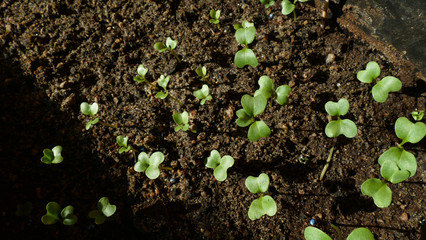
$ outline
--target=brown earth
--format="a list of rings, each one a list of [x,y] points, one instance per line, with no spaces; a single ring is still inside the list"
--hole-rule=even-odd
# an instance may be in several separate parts
[[[361,194],[360,186],[367,178],[380,177],[377,157],[399,141],[394,132],[394,123],[398,117],[409,117],[414,108],[425,109],[425,81],[421,74],[402,58],[397,62],[362,39],[355,37],[331,20],[325,30],[321,30],[319,14],[312,4],[297,5],[297,21],[282,15],[279,3],[267,10],[257,1],[207,1],[203,0],[147,1],[18,1],[5,0],[0,6],[1,137],[1,162],[2,220],[1,233],[15,238],[87,239],[303,239],[303,231],[311,218],[317,219],[319,228],[334,236],[330,223],[339,226],[346,237],[355,227],[368,227],[378,239],[420,239],[426,215],[425,208],[425,141],[405,147],[418,159],[418,173],[403,183],[390,186],[393,192],[393,203],[386,209],[377,208],[371,198]],[[237,127],[235,111],[241,108],[240,99],[245,94],[252,95],[258,87],[257,81],[261,75],[268,75],[276,85],[288,84],[292,88],[288,105],[271,104],[258,118],[264,120],[272,131],[271,136],[251,143],[247,137],[248,128]],[[354,139],[337,138],[332,163],[323,181],[318,178],[334,140],[325,136],[324,129],[328,121],[324,106],[327,101],[336,101],[341,98],[349,99],[350,111],[343,117],[353,120],[359,129]],[[246,212],[256,196],[248,191],[243,182],[249,176],[257,176],[262,172],[270,175],[271,181],[268,192],[278,204],[278,214],[251,222]],[[371,86],[358,81],[355,74],[370,61],[377,61],[382,69],[381,78],[390,75],[398,77],[403,83],[402,91],[391,94],[385,103],[376,103],[370,94]],[[133,171],[136,152],[119,154],[115,138],[119,135],[129,136],[129,144],[139,151],[144,147],[148,154],[159,150],[166,156],[162,166],[173,167],[172,171],[162,171],[159,179],[149,180],[144,174]],[[249,45],[259,59],[259,67],[238,69],[233,63],[234,54],[241,48],[235,38],[233,25],[244,20],[253,22],[257,30],[255,41]],[[79,220],[74,226],[64,226],[60,222],[47,227],[39,221],[49,200],[74,207]],[[169,97],[162,101],[154,97],[156,90],[132,80],[140,63],[149,68],[148,81],[154,81],[164,74],[170,75],[169,92],[185,104],[183,108]],[[228,172],[228,179],[223,182],[215,181],[212,170],[205,167],[203,163],[213,149],[234,157],[236,163]],[[86,215],[104,195],[117,207],[117,212],[102,225],[96,225]],[[98,115],[103,122],[119,124],[118,130],[97,124],[87,131],[83,128],[88,118],[80,113],[81,102],[97,102],[100,106]],[[203,84],[194,71],[198,66],[206,66],[210,75],[212,99],[202,106],[192,93]],[[62,145],[64,161],[57,165],[46,165],[40,162],[42,150]],[[190,124],[197,132],[174,132],[173,112],[190,111]],[[179,64],[171,54],[158,52],[153,48],[154,42],[163,41],[168,37],[178,40],[176,52],[183,61]],[[16,205],[31,201],[33,207],[30,216],[16,217]],[[221,30],[208,22],[210,9],[221,9]],[[299,163],[299,157],[309,158],[306,164]],[[326,63],[327,56],[334,56],[331,62]]]

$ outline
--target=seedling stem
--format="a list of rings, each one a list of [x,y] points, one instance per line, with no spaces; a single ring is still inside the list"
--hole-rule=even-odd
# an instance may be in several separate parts
[[[333,152],[334,150],[335,143],[334,141],[332,148],[330,150],[328,157],[326,161],[326,163],[321,173],[320,177],[320,181],[322,180],[328,168],[331,161]]]

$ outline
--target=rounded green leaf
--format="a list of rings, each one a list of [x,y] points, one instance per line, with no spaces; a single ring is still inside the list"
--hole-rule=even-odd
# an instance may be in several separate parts
[[[204,67],[197,67],[196,72],[198,76],[202,77],[206,77],[207,72],[206,67],[202,66]]]
[[[260,219],[263,215],[267,214],[268,216],[272,216],[276,214],[277,210],[277,206],[275,201],[274,201],[272,197],[268,196],[264,196],[257,199],[256,199],[252,202],[249,208],[248,215],[251,220],[253,220]]]
[[[241,127],[245,127],[250,125],[253,121],[253,120],[252,116],[248,115],[244,109],[241,109],[237,110],[236,114],[238,118],[236,121],[237,125]]]
[[[189,120],[189,115],[187,111],[185,111],[181,113],[174,113],[173,115],[173,119],[176,124],[180,125],[187,124]]]
[[[115,212],[116,210],[116,206],[109,203],[109,199],[106,197],[102,197],[98,202],[98,206],[97,206],[99,211],[107,217],[108,217],[112,216]]]
[[[98,111],[98,104],[96,103],[94,103],[90,105],[86,102],[82,102],[80,106],[80,109],[83,114],[88,115],[93,117]]]
[[[384,208],[389,206],[392,200],[392,194],[391,189],[387,186],[386,182],[380,180],[375,178],[373,178],[366,180],[361,186],[361,192],[365,195],[373,197],[373,198],[375,205],[381,208]]]
[[[262,173],[257,177],[250,176],[245,180],[245,184],[249,191],[253,193],[261,193],[266,192],[269,186],[269,178],[267,174]]]
[[[54,155],[52,150],[48,149],[44,149],[43,152],[44,156],[41,159],[42,162],[46,164],[51,164],[54,158]]]
[[[120,136],[117,136],[116,140],[117,140],[118,145],[123,147],[127,147],[128,136],[124,137],[122,135],[118,135]]]
[[[61,216],[63,219],[63,221],[62,221],[64,225],[72,225],[76,223],[78,219],[77,216],[76,216],[73,214],[74,210],[73,206],[70,205],[66,207],[61,211]]]
[[[381,173],[382,177],[394,184],[399,183],[409,178],[410,176],[410,172],[406,170],[402,170],[398,167],[396,162],[390,161],[385,161],[381,166]]]
[[[280,85],[276,90],[276,96],[277,94],[276,100],[280,105],[284,105],[288,103],[288,94],[290,93],[291,89],[288,85]]]
[[[56,217],[51,215],[45,214],[47,215],[43,215],[41,218],[42,223],[46,225],[50,225],[55,223],[60,219]]]
[[[206,167],[211,168],[215,168],[219,165],[221,157],[218,151],[216,150],[212,150],[209,157],[207,159],[206,163]]]
[[[242,68],[247,65],[249,65],[253,67],[256,67],[258,64],[257,58],[252,50],[248,48],[243,48],[243,49],[237,52],[234,58],[234,63],[238,68]]]
[[[354,230],[353,230],[349,236],[348,236],[346,240],[374,240],[374,236],[371,232],[371,231],[366,228],[358,228]]]
[[[159,174],[160,176],[160,171],[158,167],[159,166],[149,166],[146,170],[145,172],[146,176],[150,179],[154,179],[158,178]]]
[[[50,202],[46,205],[46,209],[47,213],[46,214],[42,216],[41,220],[43,224],[48,225],[56,223],[59,219],[59,215],[61,211],[61,208],[59,204],[55,202]]]
[[[61,156],[62,148],[62,147],[58,145],[59,146],[55,146],[52,150],[54,157],[53,161],[51,162],[55,164],[60,163],[63,161],[63,157]]]
[[[165,46],[162,42],[158,42],[154,44],[154,48],[160,52],[160,53],[166,51],[167,49],[166,44]]]
[[[273,93],[274,89],[274,85],[272,79],[271,79],[267,76],[261,76],[259,80],[258,81],[259,86],[260,86],[258,90],[255,91],[254,95],[255,97],[260,94],[263,94],[267,99],[270,98]]]
[[[227,155],[226,155],[220,159],[220,163],[219,164],[214,170],[214,174],[215,178],[219,181],[224,181],[227,177],[227,170],[234,165],[234,160],[231,156]]]
[[[386,101],[388,97],[389,92],[394,92],[398,91],[402,88],[402,84],[400,80],[396,78],[391,76],[387,76],[380,81],[378,81],[376,85],[372,88],[372,93],[374,100],[381,103]]]
[[[149,159],[148,155],[144,152],[141,152],[138,156],[138,160],[134,166],[134,170],[137,172],[143,172],[148,168],[149,164]]]
[[[171,50],[175,49],[177,45],[177,40],[174,40],[169,37],[166,39],[166,44],[167,48],[169,48]]]
[[[414,155],[411,153],[401,148],[393,147],[389,149],[380,156],[378,160],[379,164],[382,165],[386,162],[393,162],[397,165],[400,170],[406,170],[410,173],[410,177],[414,176],[417,170],[417,162]]]
[[[148,68],[145,68],[143,64],[140,64],[137,69],[137,73],[142,76],[145,76],[148,71]]]
[[[413,123],[405,117],[401,117],[396,120],[395,125],[395,132],[398,138],[399,138],[403,141],[401,144],[406,143],[404,142],[416,143],[420,141],[425,137],[426,133],[426,126],[424,123],[420,122]]]
[[[305,228],[304,232],[304,236],[305,240],[332,240],[332,238],[330,237],[325,233],[321,230],[315,227],[309,226]]]
[[[209,87],[205,84],[203,84],[202,88],[193,92],[194,96],[199,99],[205,99],[208,95],[209,97]]]
[[[164,160],[164,154],[160,152],[154,152],[149,158],[149,165],[152,166],[156,166],[158,167]]]
[[[246,27],[240,28],[235,33],[237,41],[241,44],[246,45],[246,46],[254,41],[256,30],[254,26],[250,27]]]
[[[354,122],[348,119],[340,119],[342,120],[337,120],[329,122],[326,126],[325,131],[326,135],[331,138],[336,137],[342,134],[346,137],[348,138],[352,138],[356,136],[357,132],[357,128]]]
[[[267,99],[263,95],[259,95],[254,97],[250,97],[252,96],[245,94],[241,99],[241,103],[246,114],[251,117],[254,117],[258,115],[263,112],[266,107],[267,103]]]
[[[262,121],[255,121],[254,123],[250,125],[248,133],[248,137],[250,141],[256,141],[260,138],[269,136],[271,133],[271,131],[269,127]]]
[[[339,102],[334,102],[330,101],[325,104],[325,109],[327,113],[331,116],[336,116],[336,117],[344,115],[348,112],[349,108],[349,101],[343,98],[338,101]]]
[[[288,0],[282,0],[281,3],[282,9],[282,13],[283,15],[287,15],[294,11],[295,7],[295,5]]]
[[[357,79],[362,82],[366,83],[370,83],[377,78],[380,74],[380,68],[378,64],[375,62],[373,61],[368,63],[365,70],[362,70],[357,73]]]

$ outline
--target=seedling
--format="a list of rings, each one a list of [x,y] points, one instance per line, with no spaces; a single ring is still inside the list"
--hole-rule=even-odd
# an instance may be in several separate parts
[[[371,178],[367,180],[361,185],[361,190],[362,194],[372,197],[376,206],[380,208],[385,208],[389,206],[392,200],[392,191],[387,185],[386,181],[381,180],[376,178]]]
[[[174,122],[178,125],[174,128],[175,132],[176,132],[180,130],[185,131],[189,130],[194,133],[197,131],[189,129],[189,115],[187,111],[185,111],[181,113],[175,113],[173,114],[173,118]]]
[[[248,133],[248,138],[252,141],[256,141],[260,138],[269,136],[271,132],[268,126],[262,121],[255,121],[255,117],[264,111],[267,103],[267,100],[263,94],[258,95],[254,97],[246,94],[242,97],[241,102],[243,109],[239,109],[235,114],[239,117],[236,121],[237,125],[241,127],[246,127],[250,125]]]
[[[127,152],[131,150],[131,146],[128,146],[127,142],[128,140],[128,136],[123,137],[122,135],[118,135],[116,139],[119,146],[120,146],[119,153],[120,154],[124,152]]]
[[[159,152],[156,152],[149,156],[144,152],[141,152],[138,156],[138,160],[134,166],[134,170],[137,172],[145,172],[146,176],[150,179],[155,179],[159,176],[161,167],[158,166],[164,161],[164,157],[163,153]],[[171,171],[171,168],[162,168],[165,169],[170,169]]]
[[[83,114],[91,117],[93,119],[86,124],[85,128],[86,130],[90,129],[91,126],[99,122],[100,124],[108,127],[117,128],[117,125],[113,125],[111,124],[105,123],[99,120],[99,118],[95,117],[95,115],[98,111],[98,104],[96,103],[91,104],[91,105],[86,102],[82,102],[80,106],[80,109]]]
[[[402,84],[400,80],[392,76],[386,76],[381,80],[376,82],[372,89],[372,94],[375,101],[382,103],[386,101],[390,92],[394,92],[398,91],[402,88]],[[372,83],[380,74],[380,66],[375,62],[373,61],[368,63],[365,70],[362,70],[357,73],[357,79],[364,83]]]
[[[309,226],[305,228],[304,232],[304,236],[305,240],[332,240],[331,236],[330,238],[325,232],[315,227]],[[374,240],[374,236],[371,232],[371,231],[366,228],[358,228],[354,230],[350,233],[350,235],[345,239],[348,240]],[[343,239],[340,231],[337,227],[332,224],[332,227],[335,228],[338,233],[339,238],[337,239],[341,240]]]
[[[137,69],[137,71],[138,75],[133,78],[133,80],[139,83],[142,83],[147,82],[146,77],[145,77],[148,71],[148,68],[145,68],[143,64],[140,64]]]
[[[209,84],[211,84],[209,80],[208,79],[209,75],[207,74],[207,70],[205,66],[201,67],[197,67],[196,71],[197,75],[201,77],[201,79],[205,81]]]
[[[275,101],[281,105],[284,105],[288,103],[288,94],[290,93],[291,89],[288,85],[282,85],[277,88],[275,92],[274,91],[274,85],[272,79],[271,79],[267,76],[261,76],[258,82],[260,86],[260,87],[254,94],[255,97],[259,95],[264,95],[266,99],[269,99],[271,96],[277,100]]]
[[[210,12],[210,15],[211,19],[209,21],[210,23],[218,25],[217,26],[219,30],[220,28],[220,23],[219,19],[221,10],[220,12],[220,10],[216,10],[212,9]]]
[[[226,180],[227,176],[227,170],[234,165],[234,160],[231,156],[227,155],[221,157],[218,151],[216,150],[212,150],[209,157],[207,159],[206,163],[206,167],[215,169],[214,170],[214,176],[218,181],[222,181]]]
[[[62,148],[62,147],[58,145],[59,146],[55,146],[52,150],[48,149],[44,149],[43,152],[44,156],[41,159],[42,162],[46,164],[57,164],[62,162],[63,161],[63,157],[61,156]]]
[[[326,135],[331,138],[335,138],[342,134],[348,138],[352,138],[356,136],[357,132],[357,128],[354,122],[348,119],[341,119],[340,116],[344,115],[348,112],[349,108],[349,102],[345,99],[341,99],[337,102],[330,101],[325,104],[325,108],[328,114],[333,117],[337,118],[337,120],[333,120],[328,123],[325,129]],[[326,164],[323,169],[320,176],[320,181],[323,178],[331,160],[335,142],[334,141],[332,148],[331,148],[327,159]]]
[[[175,97],[168,93],[167,86],[170,79],[170,77],[168,76],[161,75],[159,79],[157,80],[157,84],[161,87],[162,87],[164,91],[162,91],[158,92],[155,96],[157,98],[164,99],[168,96],[170,95],[170,97],[174,100],[181,106],[183,106],[183,103],[181,102]]]
[[[416,111],[418,110],[414,111],[411,114],[414,120],[417,121],[421,121],[423,119],[424,115],[424,110],[420,111]]]
[[[211,100],[212,98],[212,97],[209,93],[209,88],[208,86],[204,84],[201,89],[194,91],[193,93],[195,97],[201,100],[200,103],[200,105],[204,105],[207,100]]]
[[[236,31],[235,35],[237,40],[240,44],[244,45],[244,48],[236,53],[234,60],[234,64],[239,68],[243,68],[244,66],[249,65],[255,68],[258,64],[257,58],[252,50],[248,48],[248,44],[252,43],[254,40],[256,32],[256,30],[253,23],[249,23],[249,22],[245,20],[240,24],[236,24],[235,23],[234,28]]]
[[[166,40],[166,44],[162,43],[163,42],[158,42],[154,44],[154,48],[160,52],[160,53],[166,51],[166,50],[170,52],[178,61],[180,64],[181,60],[180,59],[174,51],[177,45],[177,41],[172,39],[169,36]]]
[[[275,1],[273,0],[260,0],[261,4],[262,4],[266,7],[264,8],[268,8],[274,5],[275,3]]]
[[[282,11],[283,15],[288,15],[293,12],[294,17],[294,21],[298,21],[297,20],[295,9],[295,6],[297,2],[306,2],[310,0],[295,0],[292,2],[289,0],[283,0],[281,1]]]
[[[269,178],[267,174],[262,173],[257,177],[250,176],[245,180],[245,184],[249,191],[255,194],[260,192],[260,197],[254,200],[251,204],[249,208],[248,215],[251,220],[260,219],[263,215],[274,216],[277,211],[277,206],[275,200],[270,196],[265,194],[268,189],[269,185]]]
[[[97,205],[97,209],[95,210],[90,211],[88,215],[89,218],[93,218],[95,220],[95,224],[101,224],[105,222],[107,218],[113,215],[116,211],[116,205],[113,205],[109,203],[109,199],[107,197],[103,197],[98,201]]]
[[[62,219],[62,223],[65,225],[72,225],[76,223],[78,219],[73,213],[74,209],[71,205],[69,205],[63,209],[61,211],[61,208],[59,204],[55,202],[50,202],[46,205],[46,209],[47,213],[41,217],[42,224],[49,225],[53,224]]]

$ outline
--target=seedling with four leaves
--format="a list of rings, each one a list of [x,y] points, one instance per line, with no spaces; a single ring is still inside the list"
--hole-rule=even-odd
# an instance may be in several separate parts
[[[234,165],[234,160],[232,156],[226,155],[222,157],[220,155],[218,151],[216,150],[212,150],[209,157],[207,159],[206,163],[206,167],[214,169],[214,176],[218,181],[222,181],[226,180],[227,176],[227,170]]]
[[[236,24],[235,23],[234,28],[236,31],[235,35],[237,40],[240,44],[244,45],[244,48],[236,53],[234,60],[234,64],[239,68],[243,68],[244,66],[249,65],[255,68],[258,64],[257,58],[252,50],[248,48],[248,44],[252,43],[254,40],[256,32],[256,30],[253,23],[249,23],[249,22],[245,20],[240,24]]]
[[[155,179],[159,176],[160,172],[160,169],[167,169],[171,170],[171,168],[162,168],[158,166],[164,161],[164,157],[163,153],[159,152],[155,152],[150,156],[148,156],[145,152],[141,152],[138,156],[138,160],[134,166],[134,170],[137,172],[145,172],[145,175],[150,179]]]
[[[202,88],[195,91],[193,93],[196,98],[200,99],[200,105],[204,105],[206,101],[211,100],[212,98],[212,97],[209,93],[209,87],[205,84],[203,84]]]
[[[162,43],[163,42],[158,42],[154,44],[154,48],[160,52],[160,53],[166,51],[166,50],[170,52],[178,61],[180,63],[181,61],[177,54],[174,51],[177,45],[177,41],[172,39],[169,36],[166,40],[166,44]]]
[[[125,136],[125,137],[121,135],[118,136],[117,136],[116,140],[119,146],[120,146],[119,153],[120,154],[124,152],[127,152],[131,150],[132,149],[130,145],[129,147],[127,143],[128,141],[128,136]]]
[[[272,197],[264,194],[268,191],[269,183],[269,178],[267,174],[262,173],[257,177],[250,176],[245,180],[245,184],[249,191],[255,194],[260,193],[260,197],[254,200],[251,204],[248,213],[249,218],[252,220],[260,219],[263,215],[274,216],[277,211],[277,207],[276,203]]]
[[[110,204],[109,200],[107,197],[103,197],[98,201],[97,205],[97,209],[95,210],[90,211],[88,215],[89,218],[93,218],[95,220],[95,224],[101,224],[105,222],[107,218],[113,215],[116,211],[116,205],[114,205]]]
[[[372,94],[375,101],[382,103],[386,101],[390,92],[394,92],[398,91],[402,88],[402,84],[400,80],[392,76],[386,76],[381,80],[376,82],[372,89]],[[371,83],[376,80],[376,78],[380,76],[380,66],[375,62],[373,61],[368,63],[365,70],[362,70],[357,73],[357,79],[364,83]]]
[[[309,226],[305,228],[304,232],[304,236],[305,240],[331,240],[333,239],[324,232],[316,227]],[[354,229],[346,239],[347,240],[374,240],[374,236],[371,232],[371,231],[366,228],[356,228],[358,229]],[[339,238],[337,239],[339,240],[343,240],[342,234],[341,234],[340,230],[336,226],[332,225],[333,229],[334,227],[338,233]]]
[[[295,10],[295,6],[297,2],[306,2],[310,0],[294,0],[292,3],[291,0],[282,0],[281,3],[282,8],[282,12],[284,15],[288,15],[293,12],[294,17],[294,21],[298,20],[297,19]]]
[[[250,125],[248,133],[248,138],[252,141],[256,141],[260,138],[269,136],[271,132],[270,128],[266,124],[265,122],[261,121],[256,121],[255,117],[263,112],[267,104],[267,98],[262,94],[252,97],[246,94],[241,98],[241,102],[243,109],[239,109],[235,114],[239,117],[236,121],[237,125],[241,127],[246,127]]]
[[[398,138],[403,141],[395,147],[392,147],[386,151],[379,157],[378,161],[381,166],[381,175],[386,181],[375,178],[368,179],[362,184],[361,188],[362,194],[373,197],[374,202],[378,207],[383,208],[388,207],[392,200],[392,193],[386,182],[387,181],[394,184],[401,182],[415,175],[417,168],[417,163],[414,155],[403,148],[403,145],[408,142],[413,144],[421,141],[426,136],[426,126],[424,123],[420,122],[413,123],[404,117],[399,117],[395,123],[395,132]]]
[[[216,10],[212,9],[210,12],[210,15],[211,19],[209,21],[210,23],[218,25],[217,26],[219,30],[220,28],[220,23],[219,19],[221,10],[220,12],[220,10]]]
[[[41,159],[42,162],[46,164],[57,164],[62,162],[63,160],[63,158],[61,154],[62,150],[62,147],[58,145],[59,146],[56,146],[52,149],[44,149],[43,152],[44,156]]]
[[[74,210],[73,206],[69,205],[61,210],[61,209],[60,205],[56,202],[50,202],[46,205],[46,209],[47,213],[41,217],[42,224],[49,225],[53,224],[62,219],[62,223],[65,225],[72,225],[76,223],[78,219],[74,214]]]
[[[183,111],[185,112],[179,113],[177,112],[173,114],[173,118],[174,122],[178,125],[174,128],[175,132],[176,132],[180,130],[185,131],[189,130],[194,133],[196,132],[195,130],[191,129],[189,129],[189,115],[187,111]]]
[[[272,96],[276,101],[278,103],[281,105],[284,105],[288,103],[288,96],[291,90],[291,88],[287,85],[282,85],[277,88],[275,92],[274,89],[274,84],[272,80],[267,76],[261,76],[258,82],[260,87],[254,94],[254,98],[255,97],[259,95],[264,95],[265,98],[268,99]]]

